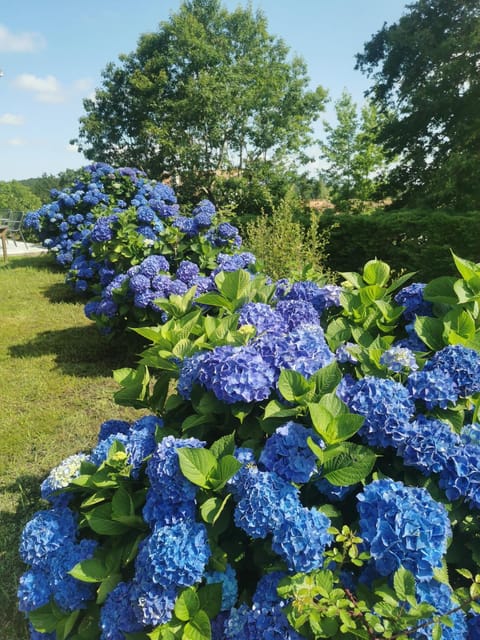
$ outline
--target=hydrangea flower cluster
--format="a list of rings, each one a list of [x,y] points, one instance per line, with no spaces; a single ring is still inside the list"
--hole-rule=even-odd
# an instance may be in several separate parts
[[[447,513],[443,506],[433,500],[428,492],[423,488],[409,487],[400,482],[395,482],[387,478],[370,483],[357,497],[359,502],[358,507],[360,518],[360,535],[368,545],[376,569],[380,575],[390,575],[401,566],[411,571],[420,582],[433,578],[434,570],[441,566],[451,529]]]

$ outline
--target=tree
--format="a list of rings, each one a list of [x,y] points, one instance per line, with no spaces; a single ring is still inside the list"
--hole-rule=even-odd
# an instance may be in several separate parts
[[[18,211],[25,212],[32,211],[39,208],[43,202],[26,186],[16,181],[10,181],[8,182],[0,182],[0,209],[7,209],[18,212]]]
[[[86,115],[81,118],[79,136],[76,142],[88,158],[119,165],[126,164],[141,168],[154,178],[165,172],[179,175],[184,185],[192,175],[209,188],[217,175],[242,170],[250,163],[259,160],[279,161],[298,156],[311,141],[312,123],[323,109],[326,93],[321,87],[309,91],[306,64],[298,57],[289,58],[289,49],[283,40],[269,35],[264,14],[240,7],[230,13],[216,0],[185,0],[169,21],[161,23],[157,32],[141,35],[135,52],[120,56],[120,65],[110,63],[103,72],[103,82],[93,98],[84,100]]]
[[[388,119],[379,136],[391,158],[398,156],[398,162],[391,172],[390,182],[403,202],[453,207],[458,209],[480,207],[480,183],[478,176],[480,154],[480,4],[477,0],[420,0],[407,6],[408,10],[394,25],[385,25],[365,45],[363,53],[357,55],[357,67],[374,81],[368,93]]]
[[[368,101],[362,108],[359,116],[357,106],[348,92],[344,91],[335,105],[337,124],[323,123],[326,134],[325,142],[321,142],[321,158],[327,162],[327,167],[324,173],[325,181],[330,190],[330,199],[339,208],[357,209],[373,198],[380,184],[380,171],[385,165],[385,155],[383,149],[376,141],[380,120],[374,104]]]

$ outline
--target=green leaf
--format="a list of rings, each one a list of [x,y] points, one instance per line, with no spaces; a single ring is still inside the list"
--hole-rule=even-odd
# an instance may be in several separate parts
[[[174,614],[180,621],[185,622],[193,618],[200,608],[200,602],[195,589],[189,587],[181,592],[176,601],[174,607]]]
[[[224,455],[218,462],[209,474],[207,480],[210,487],[217,491],[224,487],[227,481],[242,467],[242,463],[237,460],[233,455]]]
[[[92,530],[96,533],[103,535],[120,535],[128,531],[129,527],[119,522],[112,520],[112,504],[104,504],[97,507],[86,513],[85,514],[85,519]]]
[[[357,483],[365,479],[373,469],[376,459],[376,455],[370,448],[350,442],[346,442],[326,448],[328,449],[323,453],[324,463],[322,475],[332,484],[339,486],[349,486]]]
[[[290,402],[294,402],[304,397],[305,395],[314,391],[314,383],[310,382],[306,378],[296,371],[292,370],[282,370],[279,377],[278,388],[283,398]]]
[[[442,303],[451,305],[455,305],[457,302],[457,298],[454,292],[454,285],[457,279],[455,277],[445,276],[434,279],[427,284],[423,292],[424,299],[435,303]]]
[[[340,275],[348,282],[352,284],[355,288],[359,289],[365,286],[365,282],[360,274],[355,272],[340,272]]]
[[[208,488],[208,477],[217,463],[215,456],[208,449],[198,449],[183,447],[177,450],[181,470],[184,476],[194,484],[204,488]]]
[[[333,392],[341,381],[342,377],[342,373],[336,361],[334,361],[314,374],[311,379],[315,382],[317,395],[322,395]]]
[[[385,293],[383,288],[377,285],[370,285],[359,290],[360,299],[363,305],[367,306],[376,301],[382,299]]]
[[[272,418],[278,418],[294,416],[298,413],[298,408],[288,408],[278,400],[271,400],[265,408],[264,417],[265,420]]]
[[[379,260],[370,260],[365,265],[363,269],[363,278],[366,283],[370,285],[377,285],[381,287],[385,286],[390,276],[390,268],[388,264]]]
[[[417,317],[414,324],[415,331],[423,342],[431,349],[436,351],[440,350],[446,345],[443,336],[444,326],[443,321],[437,318],[429,317],[425,317]]]
[[[97,597],[96,601],[100,606],[104,602],[108,595],[117,585],[122,579],[122,573],[112,573],[109,577],[102,581],[97,591]]]
[[[242,269],[231,272],[220,271],[215,277],[215,282],[219,291],[229,300],[233,301],[237,300],[243,296],[245,292],[249,288],[251,281],[251,277],[249,273]]]
[[[463,279],[467,281],[477,278],[480,274],[480,265],[477,264],[469,260],[461,258],[452,251],[452,255],[456,266]]]
[[[211,629],[209,617],[205,611],[201,610],[196,613],[196,615],[185,626],[182,638],[182,640],[211,640]]]
[[[356,414],[344,414],[336,417],[330,422],[322,436],[327,444],[336,444],[349,439],[360,429],[364,421],[364,417]]]
[[[80,610],[74,610],[71,614],[66,616],[60,620],[57,624],[56,629],[56,640],[66,640],[74,627],[80,614]]]
[[[218,439],[210,446],[210,450],[213,455],[218,459],[225,455],[229,454],[233,454],[235,450],[235,437],[234,433],[232,433],[222,437]]]
[[[51,633],[55,631],[58,622],[58,618],[52,611],[51,605],[47,604],[28,613],[28,617],[34,628],[41,633]]]
[[[203,585],[198,591],[197,593],[200,603],[200,608],[206,612],[210,620],[214,619],[220,612],[222,597],[222,583],[212,583]]]
[[[121,487],[114,492],[112,499],[112,517],[121,516],[129,516],[134,514],[135,510],[134,506],[133,501],[129,493],[122,487]]]
[[[94,558],[84,560],[76,564],[68,573],[80,581],[91,583],[100,582],[108,578],[110,571],[101,560]]]
[[[393,584],[395,592],[399,600],[407,602],[414,605],[416,604],[416,599],[415,595],[416,591],[415,586],[415,580],[413,574],[401,566],[395,573],[393,579]]]

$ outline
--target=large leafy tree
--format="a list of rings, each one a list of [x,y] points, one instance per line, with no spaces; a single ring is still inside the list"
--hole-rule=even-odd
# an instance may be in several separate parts
[[[381,139],[392,157],[397,156],[398,162],[391,174],[391,185],[404,201],[459,208],[480,207],[480,181],[477,176],[480,160],[480,6],[479,0],[420,0],[408,6],[404,15],[394,25],[385,25],[366,44],[363,52],[357,56],[357,66],[373,80],[369,94],[389,119],[381,134]]]
[[[377,133],[382,121],[373,102],[366,102],[360,110],[348,92],[344,91],[339,100],[335,102],[336,124],[324,121],[325,138],[321,143],[321,157],[327,165],[323,175],[327,186],[330,190],[330,199],[339,209],[356,211],[364,208],[366,201],[373,199],[381,184],[381,173],[385,164],[385,154],[382,146],[377,143]]]
[[[76,142],[88,158],[123,165],[136,165],[155,178],[166,172],[178,174],[185,183],[192,174],[208,187],[220,172],[241,170],[248,164],[259,160],[274,161],[301,154],[311,140],[312,124],[323,108],[326,92],[320,87],[310,91],[306,67],[302,59],[291,56],[286,43],[268,33],[266,19],[262,13],[242,8],[229,12],[216,0],[185,0],[176,13],[155,32],[142,35],[134,52],[120,57],[119,64],[110,63],[103,72],[103,83],[92,98],[84,101],[86,115],[81,118],[79,136]]]

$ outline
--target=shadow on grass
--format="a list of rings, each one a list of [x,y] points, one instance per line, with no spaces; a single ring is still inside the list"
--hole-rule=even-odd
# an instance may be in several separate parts
[[[70,303],[80,303],[85,304],[90,298],[84,295],[81,295],[77,292],[69,285],[65,283],[58,283],[45,287],[42,291],[43,294],[52,304],[65,302]]]
[[[55,363],[65,374],[82,377],[110,376],[113,369],[136,365],[137,355],[142,349],[144,345],[138,335],[132,332],[127,332],[119,337],[109,341],[101,336],[94,325],[86,326],[41,332],[28,342],[10,346],[8,350],[9,356],[13,358],[30,358],[53,354],[55,358]]]
[[[0,262],[0,268],[11,269],[18,269],[33,268],[41,270],[46,270],[59,273],[65,270],[55,262],[55,258],[49,254],[39,254],[37,255],[30,255],[9,257],[7,263]]]
[[[42,479],[40,476],[26,475],[17,477],[14,483],[3,488],[3,492],[9,502],[16,503],[16,511],[0,511],[0,632],[2,640],[23,640],[28,638],[27,627],[23,613],[18,611],[17,593],[19,578],[26,569],[19,556],[18,551],[21,532],[26,524],[37,510],[44,507],[40,501],[40,484]]]

